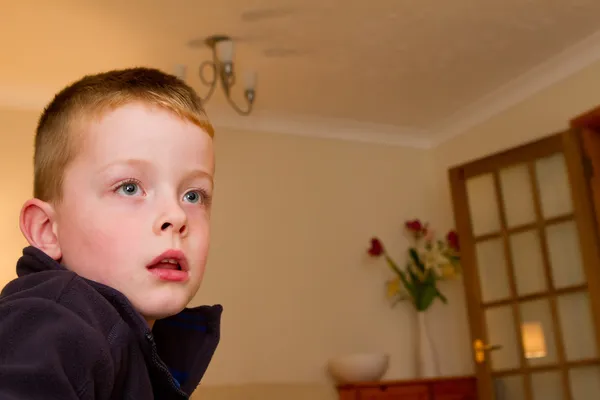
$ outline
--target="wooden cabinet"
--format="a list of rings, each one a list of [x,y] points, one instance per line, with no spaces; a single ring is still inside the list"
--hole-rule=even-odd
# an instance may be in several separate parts
[[[418,400],[428,400],[428,389],[426,385],[418,385],[395,386],[384,386],[359,389],[359,400],[382,400],[395,399]]]
[[[444,378],[420,380],[402,381],[392,381],[370,382],[342,385],[338,386],[339,399],[342,400],[477,400],[477,385],[475,377],[457,377],[455,378]]]

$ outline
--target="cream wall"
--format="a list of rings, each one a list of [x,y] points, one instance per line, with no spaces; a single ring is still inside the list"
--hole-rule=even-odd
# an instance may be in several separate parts
[[[32,193],[33,171],[33,134],[37,120],[35,113],[24,111],[0,108],[0,180],[2,187],[0,195],[0,288],[4,286],[6,282],[16,277],[15,266],[15,261],[21,254],[21,250],[27,244],[22,235],[19,228],[19,215],[22,204]]]
[[[405,219],[415,217],[427,218],[431,208],[426,193],[430,188],[432,165],[428,151],[272,134],[228,131],[219,133],[217,141],[217,170],[212,252],[204,285],[196,303],[222,302],[224,306],[222,344],[203,382],[207,385],[250,384],[329,384],[324,368],[328,356],[350,352],[380,350],[389,352],[393,356],[388,378],[414,377],[413,344],[414,312],[404,305],[391,310],[383,296],[384,282],[388,272],[383,262],[373,262],[366,254],[369,238],[375,234],[381,236],[399,260],[407,246],[402,235],[402,224]],[[449,295],[453,304],[440,308],[445,327],[445,335],[438,338],[444,374],[459,374],[470,371],[468,358],[456,353],[457,334],[463,331],[455,326],[455,297],[462,296],[459,289]]]

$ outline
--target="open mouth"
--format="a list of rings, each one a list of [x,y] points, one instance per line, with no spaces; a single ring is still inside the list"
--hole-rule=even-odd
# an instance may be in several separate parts
[[[160,279],[166,281],[173,281],[177,282],[186,281],[189,277],[187,261],[183,252],[179,250],[169,250],[156,257],[147,267],[148,271]]]
[[[171,259],[167,258],[167,259],[160,260],[159,262],[153,265],[149,266],[149,269],[158,268],[174,270],[178,270],[181,271],[182,269],[180,261],[176,259]]]

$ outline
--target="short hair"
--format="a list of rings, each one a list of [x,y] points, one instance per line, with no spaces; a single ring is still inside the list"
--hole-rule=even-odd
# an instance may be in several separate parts
[[[207,117],[199,98],[194,90],[179,78],[156,69],[140,67],[109,71],[93,75],[88,75],[64,88],[57,94],[44,110],[38,122],[35,139],[34,162],[34,197],[47,202],[59,202],[62,198],[62,186],[65,169],[76,156],[81,146],[81,140],[74,135],[75,128],[106,112],[132,102],[140,102],[172,111],[181,118],[188,120],[202,128],[210,137],[214,137],[214,130]]]

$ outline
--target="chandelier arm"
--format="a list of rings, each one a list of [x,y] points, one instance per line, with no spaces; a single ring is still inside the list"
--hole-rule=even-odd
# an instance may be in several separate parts
[[[215,80],[217,77],[217,70],[216,63],[213,61],[208,61],[208,60],[199,65],[199,76],[203,84],[207,85],[208,86],[212,84]],[[212,72],[212,79],[210,80],[206,79],[205,74],[206,67],[211,67],[213,71]]]
[[[213,93],[217,85],[217,67],[215,61],[204,61],[199,68],[199,76],[201,81],[204,85],[209,87],[208,93],[203,97],[199,96],[203,103],[209,100]],[[213,73],[212,81],[205,78],[205,71],[207,66],[212,67]]]
[[[248,101],[247,102],[247,109],[245,110],[241,109],[233,100],[230,96],[231,95],[227,94],[226,97],[231,106],[240,114],[243,115],[248,115],[251,113],[252,109],[252,103]]]
[[[222,63],[218,65],[219,71],[219,79],[226,96],[229,96],[231,89],[235,84],[236,80],[235,77],[235,73],[233,69],[233,64],[226,64]],[[229,65],[229,69],[227,68]]]
[[[224,70],[223,70],[220,75],[221,84],[226,98],[229,103],[239,114],[244,115],[249,115],[252,109],[252,105],[250,101],[246,100],[248,105],[247,111],[242,109],[235,103],[231,97],[231,89],[235,82],[235,75],[232,71],[230,74],[226,74]]]

